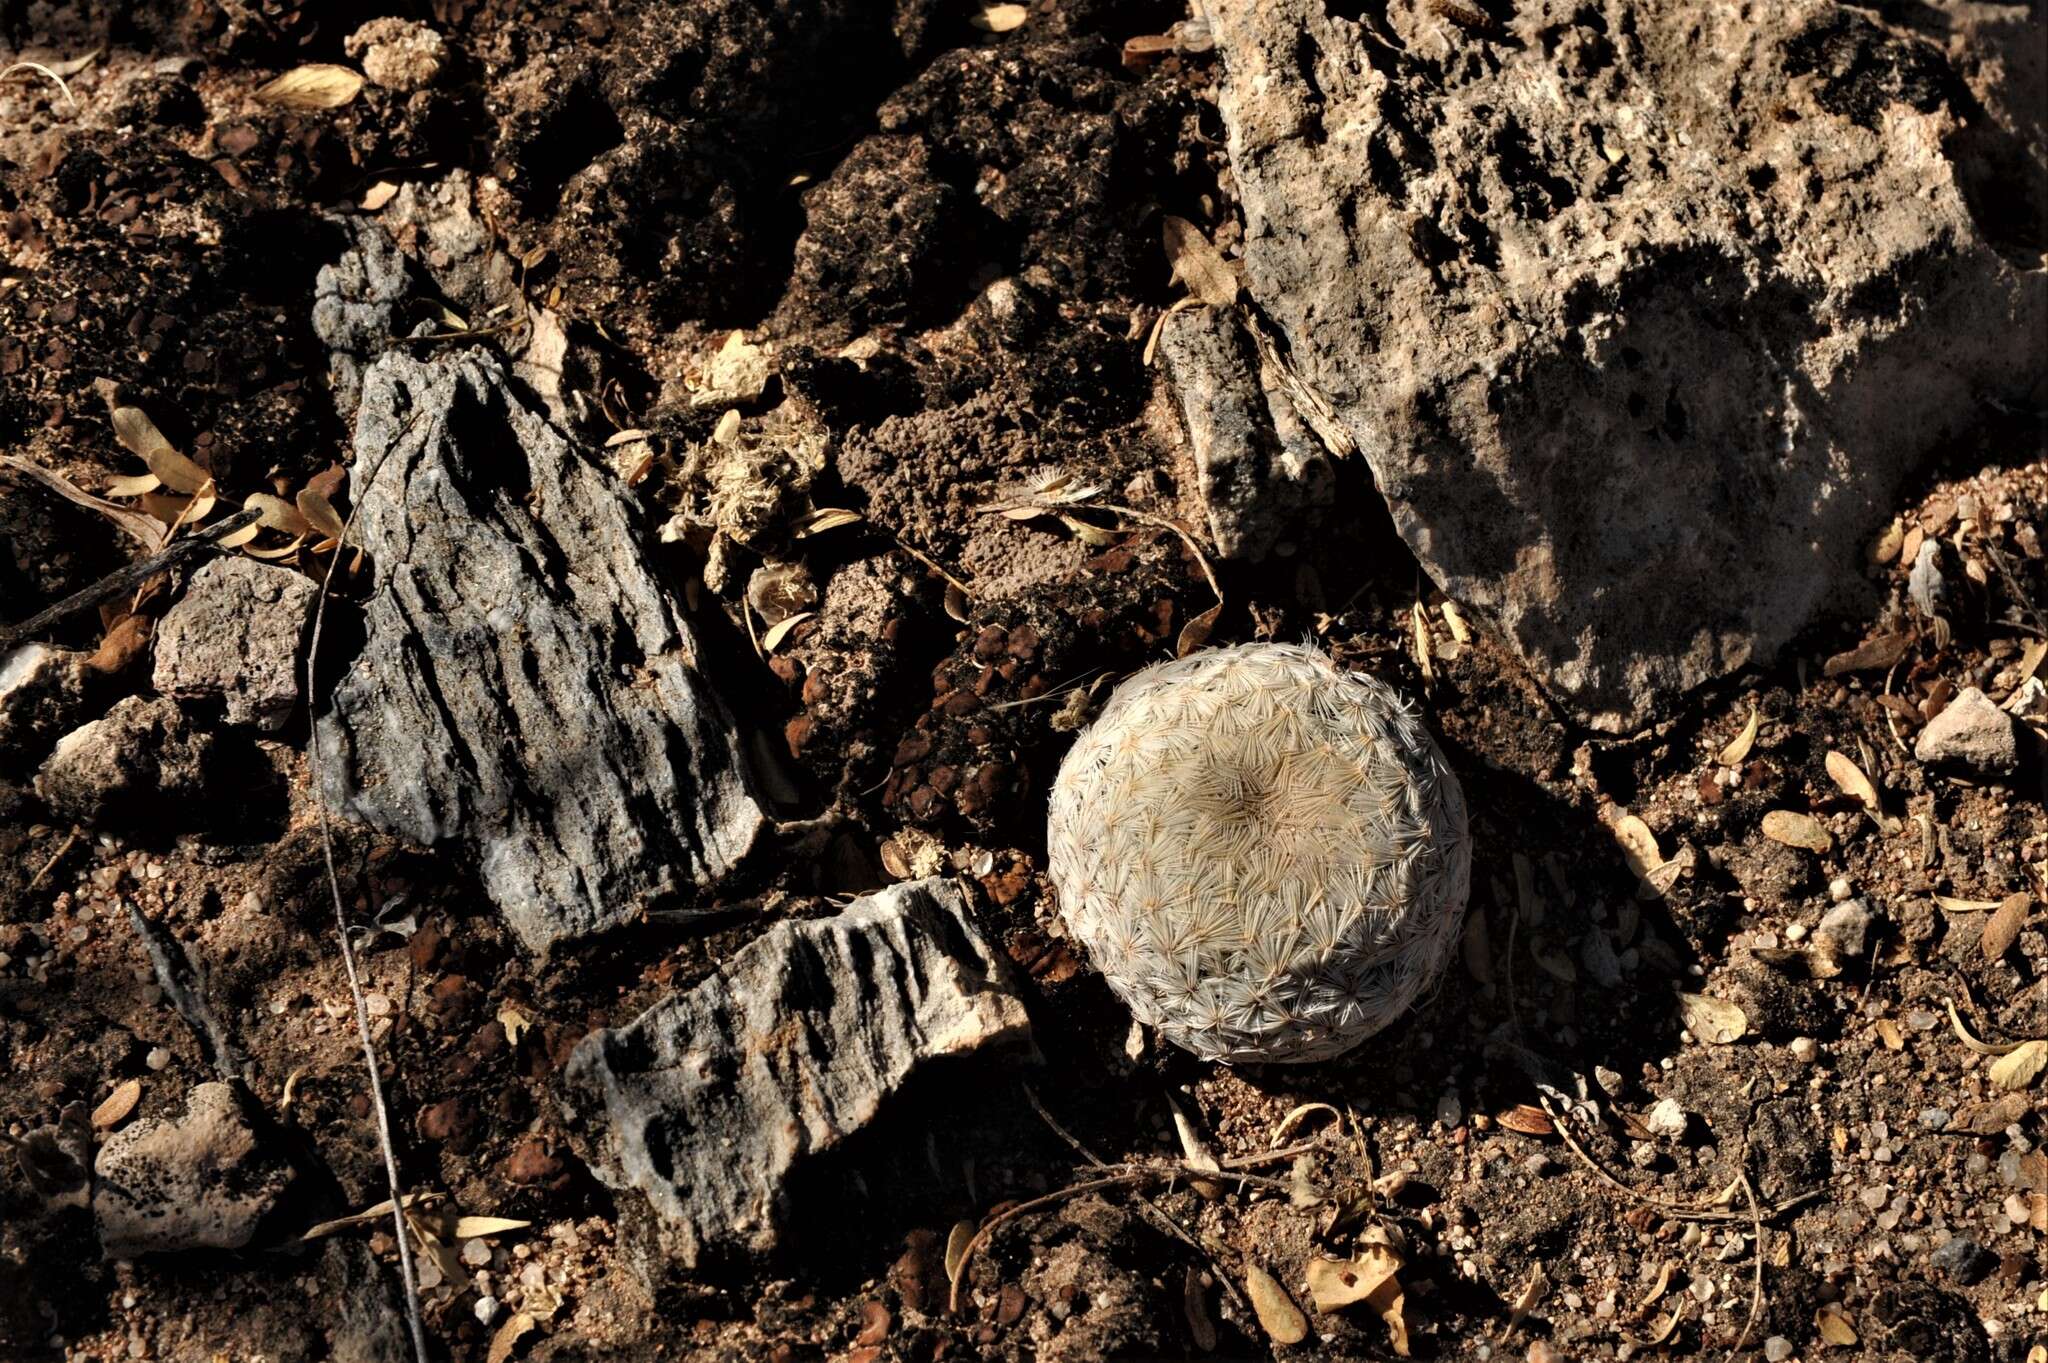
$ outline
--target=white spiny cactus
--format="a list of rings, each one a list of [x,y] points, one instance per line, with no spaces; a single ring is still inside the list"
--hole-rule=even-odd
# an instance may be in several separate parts
[[[1313,1061],[1339,1054],[1391,1023],[1437,978],[1454,950],[1471,880],[1468,820],[1460,786],[1413,708],[1377,679],[1342,672],[1314,648],[1254,644],[1206,651],[1145,669],[1125,681],[1062,763],[1050,801],[1049,868],[1065,923],[1137,1018],[1199,1057],[1232,1062]]]

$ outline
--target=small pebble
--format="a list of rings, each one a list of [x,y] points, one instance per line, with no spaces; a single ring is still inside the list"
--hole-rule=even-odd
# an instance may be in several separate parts
[[[1836,903],[1843,902],[1850,898],[1853,893],[1853,883],[1845,877],[1837,877],[1830,882],[1829,889],[1829,895],[1831,900]]]
[[[1764,1351],[1768,1363],[1783,1363],[1792,1356],[1795,1350],[1791,1341],[1784,1336],[1774,1335],[1765,1340]]]
[[[161,1071],[167,1067],[171,1059],[171,1053],[164,1047],[155,1047],[148,1052],[145,1058],[146,1066],[153,1071]]]
[[[461,1251],[461,1259],[464,1264],[473,1268],[485,1267],[490,1263],[492,1255],[489,1245],[480,1237],[465,1242]]]
[[[1796,923],[1786,927],[1785,936],[1787,942],[1795,944],[1805,939],[1809,933],[1809,929],[1805,925]]]
[[[1947,1127],[1951,1120],[1951,1114],[1946,1110],[1936,1107],[1929,1107],[1921,1111],[1918,1120],[1922,1127],[1931,1130],[1941,1130]]]
[[[1788,1049],[1794,1058],[1804,1063],[1811,1063],[1818,1055],[1818,1043],[1811,1037],[1798,1037],[1789,1043]]]
[[[474,1313],[479,1323],[488,1326],[494,1321],[500,1308],[498,1300],[493,1296],[486,1295],[480,1297],[474,1304]]]
[[[1951,1279],[1965,1286],[1973,1284],[1981,1279],[1995,1262],[1995,1258],[1969,1236],[1953,1235],[1930,1255],[1933,1265]]]

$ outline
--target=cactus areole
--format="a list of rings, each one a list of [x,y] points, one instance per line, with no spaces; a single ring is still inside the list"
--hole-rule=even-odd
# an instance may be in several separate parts
[[[1050,799],[1049,868],[1066,926],[1137,1019],[1199,1057],[1230,1062],[1306,1062],[1337,1056],[1392,1023],[1437,979],[1455,948],[1471,881],[1468,819],[1461,788],[1413,706],[1378,680],[1341,671],[1319,650],[1288,645],[1253,644],[1207,651],[1145,669],[1125,681],[1064,760]]]

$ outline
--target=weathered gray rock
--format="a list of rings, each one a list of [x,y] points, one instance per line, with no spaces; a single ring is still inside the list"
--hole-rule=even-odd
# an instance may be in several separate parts
[[[77,725],[84,714],[86,683],[83,652],[30,642],[0,656],[0,771],[31,767],[45,758],[60,735]]]
[[[889,1095],[930,1063],[1029,1038],[1029,1021],[998,957],[977,934],[950,882],[933,879],[898,885],[863,899],[833,918],[779,923],[693,990],[660,1003],[626,1026],[598,1032],[580,1043],[564,1070],[564,1109],[591,1149],[591,1167],[607,1185],[643,1194],[655,1215],[663,1250],[680,1268],[774,1251],[784,1225],[784,1187],[802,1164],[871,1122]]]
[[[192,725],[173,699],[129,696],[116,703],[105,716],[64,735],[38,772],[34,789],[57,816],[85,824],[146,824],[157,827],[184,828],[205,824],[209,813],[208,785],[220,767],[214,736]]]
[[[1217,550],[1226,558],[1262,561],[1269,551],[1298,533],[1306,514],[1331,500],[1333,481],[1327,453],[1298,418],[1283,391],[1262,381],[1262,365],[1253,340],[1230,308],[1202,307],[1171,313],[1161,322],[1159,355],[1180,406]]]
[[[1913,754],[1922,763],[1959,768],[1978,777],[1995,778],[2013,775],[2020,763],[2020,727],[2016,720],[1974,687],[1964,689],[1920,732]]]
[[[1830,977],[1852,968],[1864,960],[1875,918],[1872,911],[1862,898],[1852,898],[1829,909],[1822,919],[1814,935],[1813,956],[1823,977]]]
[[[263,1217],[274,1207],[295,1175],[287,1161],[261,1143],[235,1086],[215,1081],[195,1086],[178,1121],[142,1119],[109,1137],[96,1156],[92,1208],[103,1252],[110,1258],[200,1249],[237,1249],[250,1243]]]
[[[318,589],[305,575],[237,556],[213,560],[194,574],[181,598],[164,617],[155,633],[153,685],[158,692],[184,699],[221,698],[228,722],[272,730],[283,727],[297,708],[302,690],[303,652]]]
[[[417,283],[413,269],[394,241],[374,220],[352,216],[333,220],[350,243],[334,264],[321,267],[317,274],[311,320],[313,332],[330,351],[330,379],[337,407],[344,417],[353,413],[360,399],[363,371],[399,334],[402,305]]]
[[[368,370],[358,417],[351,487],[357,503],[356,537],[374,563],[364,646],[335,686],[329,711],[317,719],[326,799],[350,815],[423,844],[461,840],[473,849],[483,885],[526,945],[537,951],[634,920],[644,908],[714,884],[747,854],[767,822],[744,764],[742,737],[698,669],[697,647],[681,603],[650,571],[641,521],[612,479],[523,401],[493,357],[479,349],[423,361],[392,351]]]
[[[1371,464],[1400,532],[1442,587],[1496,619],[1540,678],[1588,723],[1611,731],[1639,727],[1670,694],[1770,655],[1824,609],[1867,599],[1857,554],[1910,471],[1996,395],[2037,403],[2048,381],[2048,275],[1963,172],[1962,90],[1940,49],[1830,0],[1758,8],[1721,0],[1535,0],[1506,9],[1504,42],[1457,25],[1438,6],[1335,7],[1316,0],[1211,6],[1223,76],[1218,99],[1245,216],[1244,282],[1304,380],[1324,394]]]

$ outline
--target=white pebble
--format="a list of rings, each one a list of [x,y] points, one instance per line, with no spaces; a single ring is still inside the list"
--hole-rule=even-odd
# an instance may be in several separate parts
[[[1799,1037],[1790,1042],[1788,1048],[1793,1057],[1803,1063],[1811,1063],[1818,1055],[1818,1043],[1811,1037]]]
[[[157,1047],[150,1050],[145,1057],[146,1066],[153,1071],[160,1071],[167,1067],[171,1059],[171,1054],[166,1048]]]
[[[478,1322],[488,1327],[495,1319],[499,1310],[499,1302],[495,1297],[486,1295],[481,1297],[475,1302],[473,1310]]]

